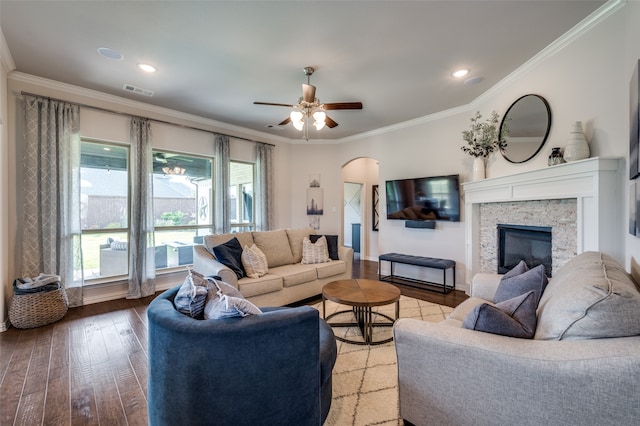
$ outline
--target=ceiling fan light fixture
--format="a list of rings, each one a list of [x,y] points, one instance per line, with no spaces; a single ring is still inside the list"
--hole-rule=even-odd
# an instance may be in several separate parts
[[[303,116],[302,112],[294,110],[290,114],[290,118],[294,127],[298,130],[302,130],[304,126]]]
[[[325,123],[326,117],[326,113],[323,111],[317,111],[313,113],[314,123],[313,123],[316,128],[316,130],[320,130],[325,127],[326,121]]]

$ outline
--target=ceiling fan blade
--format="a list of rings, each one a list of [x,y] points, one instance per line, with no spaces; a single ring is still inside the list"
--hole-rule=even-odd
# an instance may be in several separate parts
[[[334,127],[338,126],[338,123],[336,122],[328,116],[326,116],[325,119],[325,125],[330,128],[334,128]]]
[[[313,103],[315,99],[315,95],[316,87],[312,85],[303,83],[302,85],[303,95],[302,97],[304,102]]]
[[[328,110],[340,110],[356,109],[360,109],[364,108],[361,102],[342,102],[340,103],[326,103],[322,105],[323,109]]]
[[[292,118],[288,117],[277,125],[282,126],[283,126],[289,123],[290,121],[291,123],[291,119]]]
[[[289,104],[276,103],[260,102],[257,101],[253,103],[257,105],[277,106],[289,107],[293,107],[295,105]]]

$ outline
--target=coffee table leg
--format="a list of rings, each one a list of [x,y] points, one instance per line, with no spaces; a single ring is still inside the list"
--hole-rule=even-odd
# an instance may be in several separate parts
[[[324,295],[322,297],[323,318],[324,319],[326,320],[326,299]]]

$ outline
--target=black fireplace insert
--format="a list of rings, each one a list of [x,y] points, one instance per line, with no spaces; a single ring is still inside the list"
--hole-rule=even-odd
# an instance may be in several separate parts
[[[498,238],[498,273],[502,274],[507,272],[515,266],[523,259],[528,267],[533,268],[543,263],[546,275],[551,277],[552,273],[552,228],[550,227],[503,224],[497,224]]]

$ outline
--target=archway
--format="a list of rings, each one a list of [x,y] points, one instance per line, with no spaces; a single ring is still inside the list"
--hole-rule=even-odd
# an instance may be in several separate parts
[[[376,261],[379,254],[378,245],[378,232],[374,228],[373,214],[374,186],[378,185],[378,179],[379,169],[377,160],[367,157],[362,157],[351,160],[342,166],[343,199],[342,226],[345,246],[353,247],[358,250],[356,258]],[[354,229],[357,234],[353,236]]]

